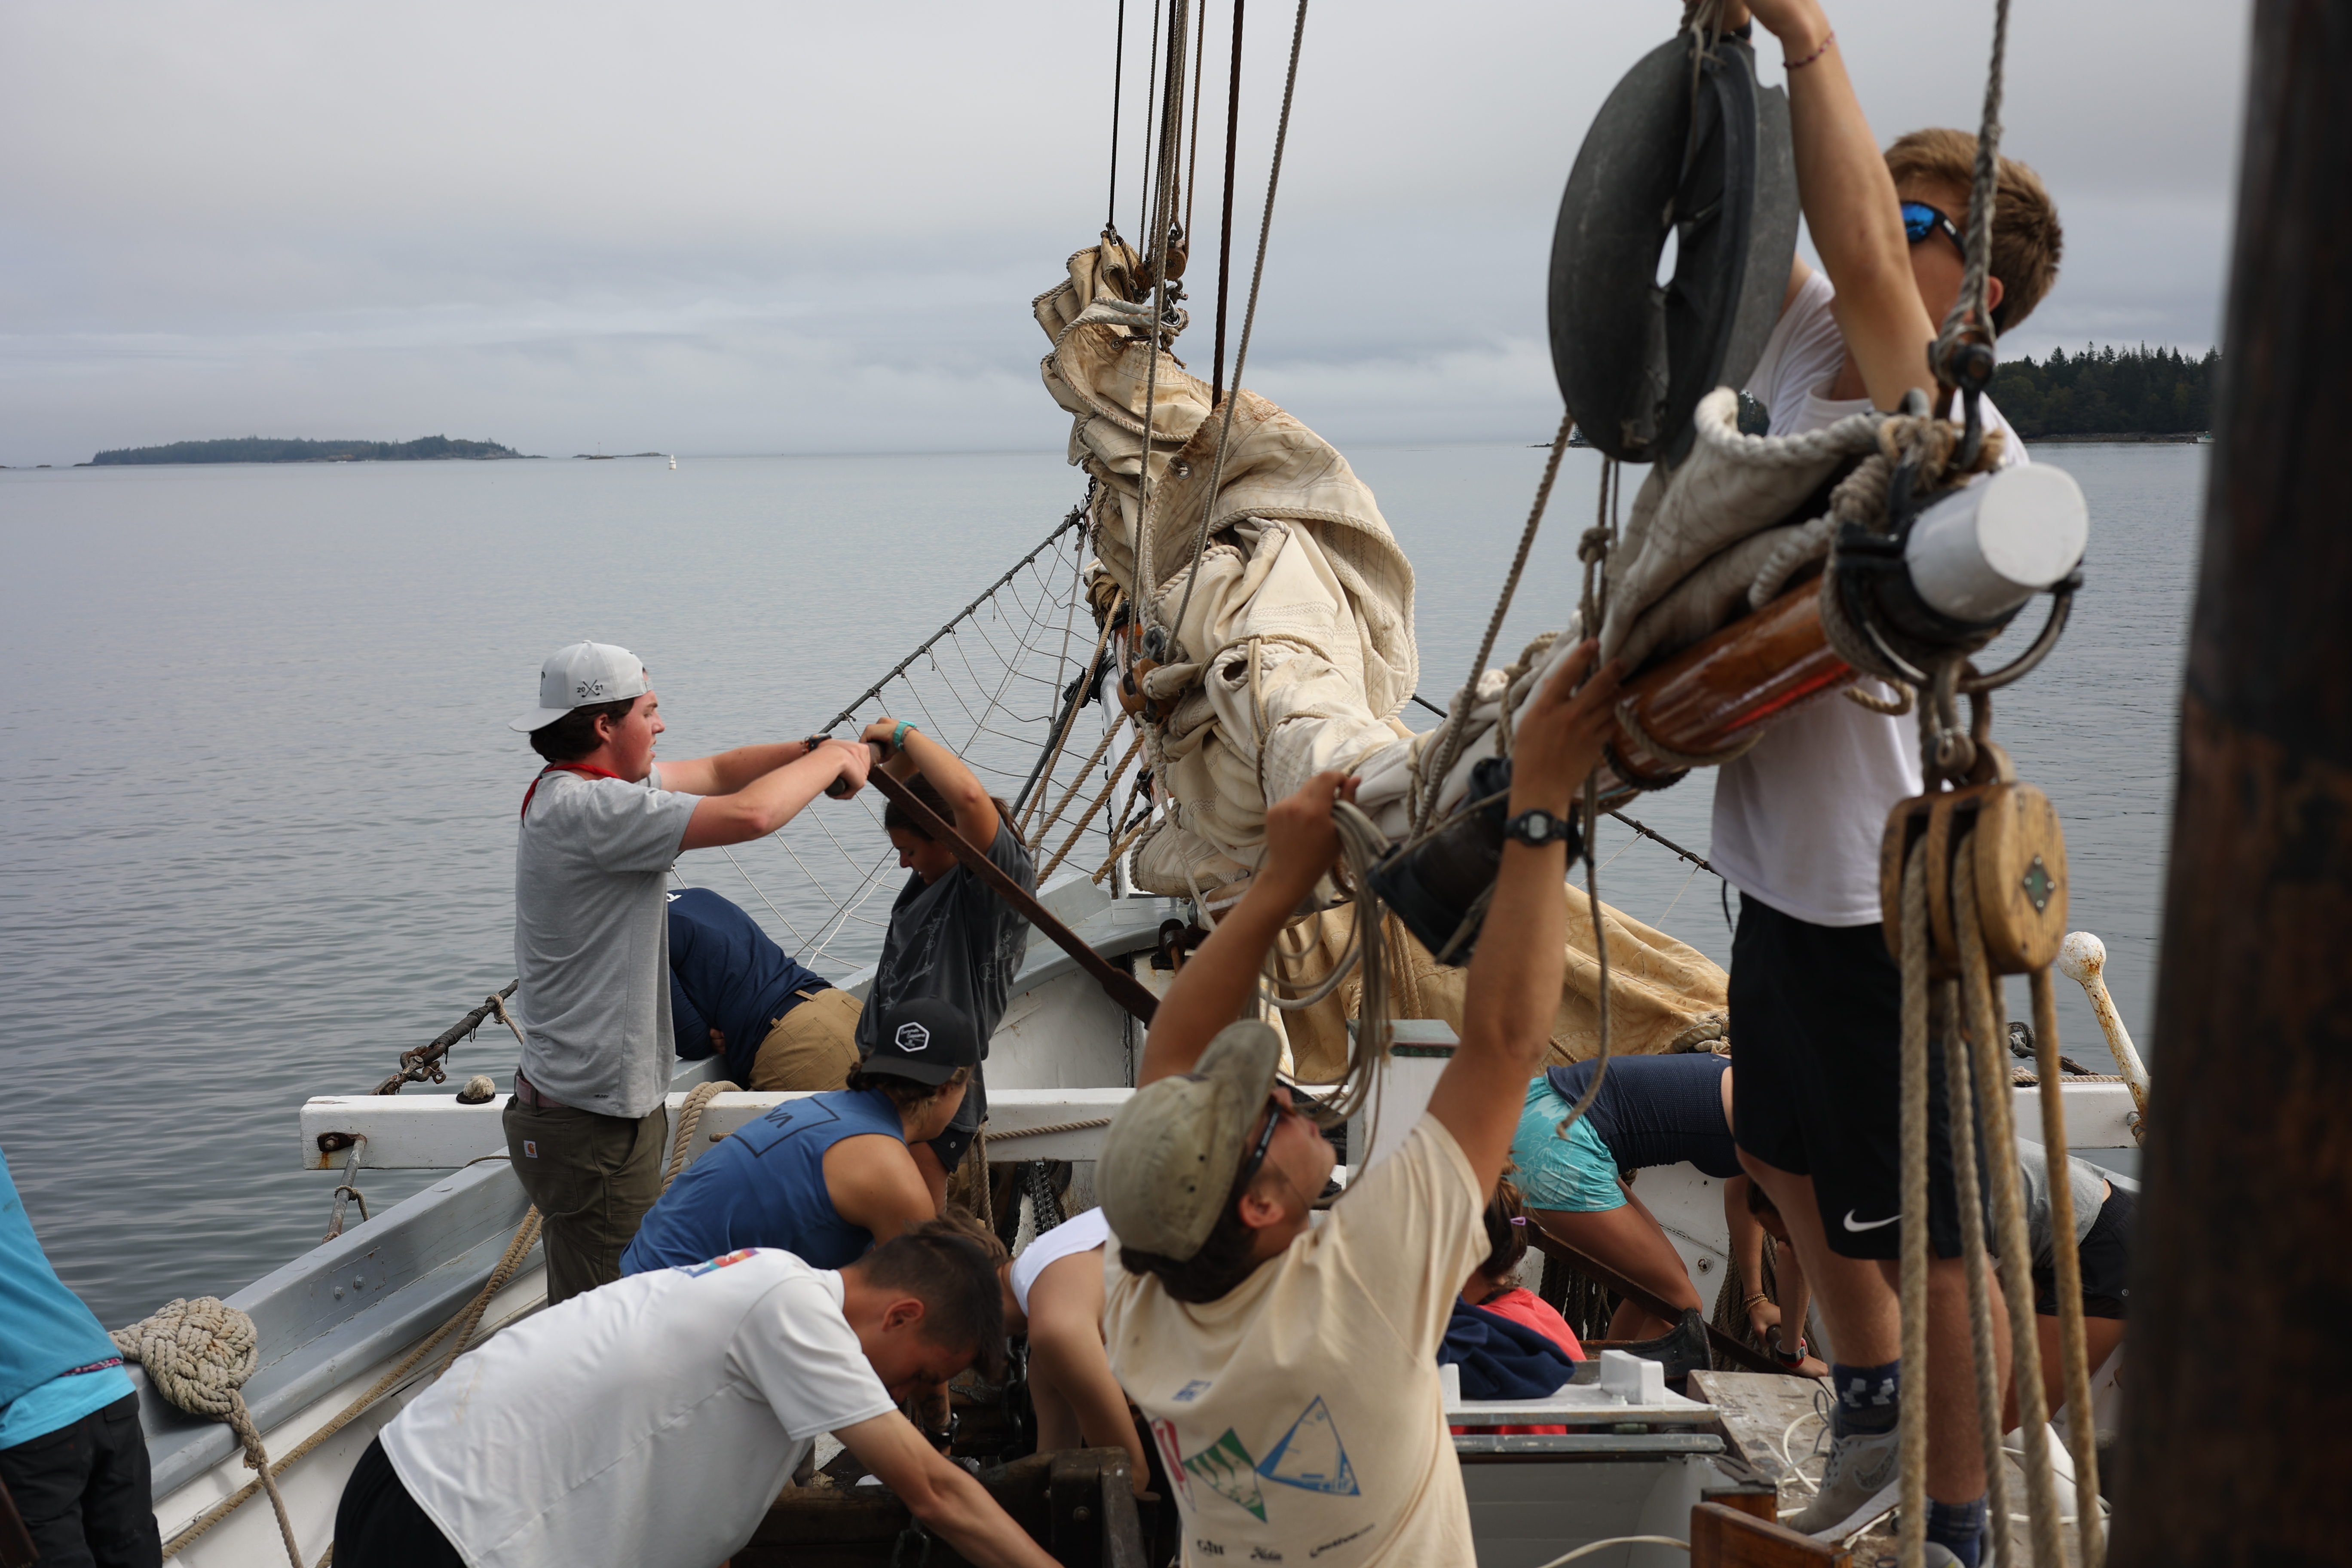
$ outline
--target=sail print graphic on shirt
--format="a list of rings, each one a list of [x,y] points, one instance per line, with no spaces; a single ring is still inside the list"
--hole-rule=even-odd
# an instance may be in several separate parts
[[[1163,1418],[1153,1418],[1149,1425],[1160,1450],[1164,1467],[1185,1508],[1195,1507],[1191,1489],[1189,1475],[1181,1457],[1180,1441],[1172,1423]]]
[[[1229,1427],[1213,1447],[1181,1461],[1180,1469],[1265,1522],[1268,1515],[1260,1479],[1290,1488],[1338,1496],[1360,1496],[1353,1468],[1325,1400],[1319,1395],[1311,1400],[1264,1460],[1254,1462],[1234,1430]],[[1155,1433],[1165,1423],[1154,1422]],[[1173,1445],[1163,1439],[1163,1450]]]
[[[1181,1468],[1194,1478],[1264,1522],[1266,1519],[1265,1505],[1253,1460],[1235,1433],[1230,1426],[1212,1447],[1183,1460]]]
[[[1307,1405],[1281,1440],[1258,1466],[1258,1473],[1273,1482],[1303,1489],[1346,1496],[1361,1495],[1349,1459],[1324,1399],[1318,1395]]]

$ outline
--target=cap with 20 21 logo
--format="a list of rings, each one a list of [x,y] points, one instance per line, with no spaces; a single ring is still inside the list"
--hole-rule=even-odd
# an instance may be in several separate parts
[[[911,998],[901,1001],[883,1016],[875,1049],[859,1063],[861,1072],[901,1077],[927,1085],[943,1084],[959,1068],[976,1067],[981,1059],[977,1032],[969,1017],[951,1005],[935,998]]]
[[[509,722],[511,730],[532,732],[564,717],[575,708],[636,698],[652,689],[641,659],[620,646],[581,641],[558,649],[543,663],[540,679],[540,706]]]

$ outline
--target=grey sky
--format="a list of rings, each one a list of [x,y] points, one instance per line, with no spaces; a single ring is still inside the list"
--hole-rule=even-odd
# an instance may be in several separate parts
[[[535,452],[1058,448],[1067,428],[1035,377],[1045,342],[1026,308],[1101,223],[1115,0],[1013,6],[595,4],[347,7],[217,0],[210,4],[5,6],[0,26],[0,464],[84,461],[98,447],[232,435],[494,437]],[[1541,438],[1558,416],[1541,324],[1546,248],[1561,182],[1601,94],[1638,55],[1671,32],[1676,5],[1323,0],[1312,9],[1250,381],[1336,440]],[[2218,331],[2243,69],[2245,4],[2014,0],[2005,148],[2045,174],[2068,230],[2062,283],[2003,353],[2099,340],[2206,345]],[[1991,5],[1832,2],[1832,17],[1881,140],[1919,124],[1976,125]],[[1235,291],[1246,277],[1293,10],[1286,0],[1255,0],[1247,47]],[[1149,0],[1131,0],[1120,224],[1133,232]],[[1179,349],[1206,369],[1213,269],[1193,276],[1198,322]],[[1211,0],[1211,104],[1222,94],[1226,0]],[[1196,229],[1213,245],[1213,109]]]

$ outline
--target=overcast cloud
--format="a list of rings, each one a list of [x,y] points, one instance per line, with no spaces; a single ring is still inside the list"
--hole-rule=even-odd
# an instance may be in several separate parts
[[[1115,0],[1009,5],[412,4],[394,8],[220,1],[163,5],[10,5],[0,16],[0,464],[85,461],[98,447],[245,434],[399,439],[429,433],[498,439],[533,452],[675,450],[688,453],[1059,447],[1067,430],[1035,376],[1044,343],[1027,306],[1099,227],[1105,198]],[[1558,416],[1541,319],[1546,249],[1561,183],[1601,95],[1679,15],[1669,3],[1408,5],[1393,0],[1322,0],[1311,12],[1250,381],[1336,440],[1541,438]],[[2247,26],[2244,2],[2016,0],[2004,145],[2050,181],[2068,230],[2062,283],[2004,353],[2096,340],[2206,346],[2218,333]],[[1919,124],[1976,125],[1991,5],[1832,2],[1832,21],[1881,140]],[[1236,251],[1238,292],[1255,227],[1292,12],[1281,0],[1250,6]],[[1130,4],[1120,224],[1132,234],[1150,0]],[[1206,369],[1212,270],[1192,279],[1201,320],[1179,348]],[[1211,0],[1211,106],[1222,94],[1226,0]],[[1213,185],[1195,226],[1213,244]]]

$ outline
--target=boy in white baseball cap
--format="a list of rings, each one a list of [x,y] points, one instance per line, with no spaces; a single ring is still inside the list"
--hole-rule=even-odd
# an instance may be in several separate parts
[[[698,759],[654,763],[659,705],[641,660],[618,646],[582,641],[559,649],[541,666],[539,707],[511,722],[548,763],[523,797],[516,861],[517,1009],[524,1044],[505,1119],[514,1172],[543,1216],[551,1304],[619,1278],[619,1258],[659,1192],[672,1044],[664,877],[682,850],[740,843],[772,832],[828,788],[863,786],[869,755],[865,746],[820,739],[747,746]]]

